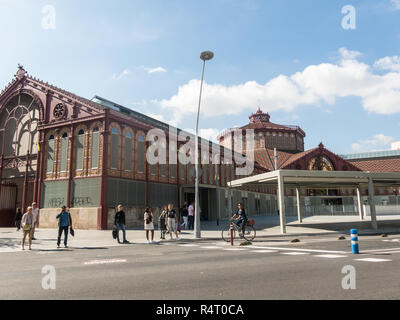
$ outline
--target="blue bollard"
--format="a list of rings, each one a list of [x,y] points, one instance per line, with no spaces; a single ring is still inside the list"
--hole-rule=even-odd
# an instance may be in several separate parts
[[[351,237],[351,241],[352,253],[355,254],[359,254],[358,236],[358,230],[356,229],[351,229],[350,231]]]

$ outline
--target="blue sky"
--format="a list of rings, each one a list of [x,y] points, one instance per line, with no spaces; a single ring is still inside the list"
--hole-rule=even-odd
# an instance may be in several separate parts
[[[400,140],[400,0],[367,1],[355,0],[340,1],[228,0],[149,0],[145,1],[57,0],[0,0],[0,32],[3,45],[0,54],[0,84],[3,88],[15,74],[18,62],[22,64],[31,75],[87,98],[99,95],[123,105],[186,129],[194,128],[201,68],[200,51],[213,50],[216,57],[206,65],[206,80],[200,125],[203,135],[208,138],[225,128],[247,124],[249,114],[260,106],[262,110],[271,114],[271,122],[301,126],[306,133],[305,148],[314,148],[322,141],[326,147],[338,154],[362,151],[390,149],[391,143]],[[356,10],[356,29],[347,30],[342,27],[342,7],[351,4]],[[42,24],[48,13],[41,11],[49,4],[55,9],[55,29],[45,29]]]

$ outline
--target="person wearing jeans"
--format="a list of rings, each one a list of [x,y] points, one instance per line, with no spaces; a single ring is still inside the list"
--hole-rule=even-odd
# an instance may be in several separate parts
[[[67,242],[68,240],[68,231],[69,227],[72,227],[72,219],[70,213],[67,211],[65,206],[63,206],[60,214],[58,214],[56,218],[59,219],[58,226],[59,226],[57,242],[57,248],[61,247],[60,246],[62,233],[64,233],[64,244],[65,248],[68,248]]]
[[[116,227],[117,231],[117,239],[118,243],[122,243],[120,241],[119,235],[119,231],[122,230],[123,236],[123,243],[125,244],[130,242],[126,240],[125,218],[125,214],[123,210],[123,206],[122,205],[118,205],[117,207],[117,211],[115,215],[114,223]]]

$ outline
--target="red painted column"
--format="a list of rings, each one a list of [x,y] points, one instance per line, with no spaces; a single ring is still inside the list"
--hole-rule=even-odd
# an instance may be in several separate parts
[[[1,196],[2,180],[3,167],[4,159],[4,154],[2,154],[0,160],[0,196]]]
[[[102,133],[103,137],[102,160],[101,186],[100,189],[100,199],[101,207],[100,211],[98,215],[98,230],[106,230],[107,228],[108,211],[107,196],[107,181],[108,173],[107,175],[108,155],[108,135],[109,119],[108,121],[109,114],[109,110],[105,108],[105,116],[103,120],[103,124]]]
[[[41,194],[43,179],[43,175],[45,171],[45,144],[44,140],[45,134],[45,132],[41,132],[41,137],[39,142],[39,146],[41,151],[40,154],[40,158],[38,157],[38,167],[39,173],[38,177],[39,177],[38,181],[36,203],[37,201],[37,206],[40,210],[41,204]],[[39,160],[39,158],[40,159],[40,163]]]
[[[67,207],[71,207],[71,187],[73,175],[73,169],[74,167],[72,162],[73,160],[74,140],[75,133],[73,124],[72,126],[71,124],[69,140],[70,142],[70,148],[68,158],[69,156],[69,163],[68,180],[67,199]]]

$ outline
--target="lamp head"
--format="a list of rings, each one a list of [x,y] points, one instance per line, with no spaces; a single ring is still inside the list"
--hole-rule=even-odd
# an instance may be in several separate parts
[[[200,58],[201,60],[206,61],[210,60],[214,57],[214,53],[210,51],[205,51],[201,53]]]

